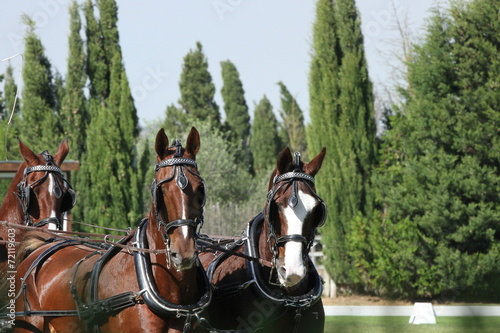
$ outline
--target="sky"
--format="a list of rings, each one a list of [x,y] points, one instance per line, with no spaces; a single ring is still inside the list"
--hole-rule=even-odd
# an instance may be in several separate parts
[[[220,62],[228,60],[234,63],[239,72],[251,116],[255,105],[264,95],[268,97],[277,113],[280,107],[280,94],[277,82],[282,81],[297,100],[304,113],[307,122],[309,105],[308,75],[312,49],[312,30],[315,17],[315,0],[215,0],[193,1],[142,0],[144,1],[118,1],[118,25],[124,62],[141,124],[149,123],[164,117],[167,105],[177,104],[180,94],[178,85],[184,57],[190,50],[194,50],[197,41],[201,42],[216,89],[215,99],[223,116],[223,104],[220,92],[222,83]],[[394,43],[397,38],[396,27],[399,22],[405,22],[413,37],[421,36],[425,21],[437,0],[355,0],[360,13],[370,77],[379,91],[391,83],[391,69],[396,60],[390,55],[398,51]],[[34,1],[2,0],[0,4],[0,60],[23,52],[23,37],[25,28],[20,15],[27,14],[37,22],[37,32],[45,48],[45,52],[54,69],[65,75],[67,63],[69,26],[68,0],[44,0]],[[21,57],[10,60],[13,67],[19,72]],[[4,73],[8,63],[3,61],[0,65],[0,73]]]

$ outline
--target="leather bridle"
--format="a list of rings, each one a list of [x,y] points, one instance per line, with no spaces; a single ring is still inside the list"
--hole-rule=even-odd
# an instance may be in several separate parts
[[[272,224],[271,210],[277,194],[281,188],[288,185],[292,192],[288,200],[288,207],[294,209],[298,203],[298,183],[300,182],[306,185],[309,190],[309,194],[315,197],[319,202],[321,209],[321,217],[316,225],[314,229],[320,227],[325,223],[327,211],[325,203],[316,193],[314,189],[315,180],[313,176],[307,174],[300,169],[300,153],[296,152],[294,155],[294,171],[288,172],[274,177],[272,188],[268,192],[266,205],[264,209],[264,217],[268,224],[268,233],[267,238],[273,257],[272,262],[274,268],[278,257],[278,247],[283,246],[288,242],[300,242],[304,244],[304,248],[303,257],[306,258],[313,243],[315,234],[314,230],[306,237],[300,234],[285,235],[277,237],[274,225]]]
[[[24,217],[24,224],[29,226],[40,227],[50,223],[55,223],[58,230],[63,230],[62,222],[57,218],[52,217],[46,218],[34,223],[29,213],[30,199],[33,194],[33,189],[40,184],[51,174],[59,178],[62,182],[66,184],[67,191],[64,195],[61,205],[61,212],[65,212],[73,208],[76,202],[76,193],[69,182],[65,178],[62,171],[58,166],[54,164],[53,157],[45,150],[41,155],[47,163],[44,165],[37,165],[25,168],[22,181],[17,186],[17,192],[15,194],[19,201],[23,211]],[[30,183],[27,182],[27,176],[33,172],[44,172],[44,175],[40,178]],[[63,194],[59,184],[55,181],[55,194],[57,198],[60,198]]]
[[[155,174],[162,168],[167,167],[171,167],[174,169],[170,177],[158,181],[154,178],[151,188],[153,198],[153,202],[156,219],[158,224],[158,228],[163,227],[164,231],[162,235],[164,242],[167,247],[167,254],[170,246],[169,231],[172,229],[183,226],[190,226],[195,228],[195,241],[199,234],[199,231],[203,224],[203,209],[205,201],[201,205],[199,214],[196,219],[178,219],[167,222],[164,221],[160,213],[160,207],[159,198],[163,195],[161,186],[165,183],[175,180],[178,187],[182,190],[184,190],[190,182],[186,176],[186,171],[200,179],[201,183],[205,185],[203,178],[197,173],[189,168],[190,167],[197,169],[197,163],[192,159],[180,157],[180,143],[178,140],[174,140],[177,151],[173,158],[161,161],[155,165]]]

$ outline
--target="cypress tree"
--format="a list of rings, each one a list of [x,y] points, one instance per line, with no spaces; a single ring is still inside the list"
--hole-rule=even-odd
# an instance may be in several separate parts
[[[417,46],[408,64],[408,87],[404,92],[405,102],[392,119],[392,128],[384,137],[384,165],[381,171],[380,194],[386,213],[381,235],[385,249],[378,251],[374,274],[383,289],[390,288],[403,296],[437,297],[453,291],[457,295],[486,295],[490,300],[498,301],[500,244],[499,210],[500,162],[498,126],[500,115],[498,84],[500,76],[499,63],[500,27],[498,19],[500,4],[498,0],[453,2],[448,13],[436,11],[429,24],[424,42]],[[396,240],[389,243],[386,236],[402,226],[406,225],[412,232],[401,233]],[[383,269],[406,278],[394,281],[380,279]],[[399,257],[390,251],[395,249],[401,250]],[[412,244],[405,248],[401,244]]]
[[[189,118],[183,111],[181,107],[178,107],[173,104],[168,105],[165,111],[166,117],[164,122],[162,126],[165,130],[167,132],[173,137],[180,137],[180,134],[184,132],[188,128],[185,128],[184,124],[189,124],[187,118]]]
[[[89,119],[88,111],[86,105],[86,99],[84,93],[84,89],[87,77],[85,71],[86,58],[82,39],[80,35],[81,27],[81,21],[77,2],[73,1],[69,7],[70,21],[70,32],[68,40],[69,50],[66,79],[65,95],[62,101],[61,112],[63,125],[64,135],[68,139],[70,147],[70,156],[76,159],[80,159],[84,151],[85,147],[86,130],[88,125]]]
[[[99,17],[102,35],[103,46],[106,57],[108,64],[112,62],[113,55],[116,53],[121,53],[121,48],[119,44],[119,35],[117,23],[118,21],[118,8],[117,4],[115,0],[97,0],[99,11],[100,16]]]
[[[224,103],[224,109],[226,116],[225,126],[229,133],[229,137],[234,146],[239,150],[236,153],[236,161],[248,169],[251,169],[251,155],[249,151],[249,138],[251,126],[250,121],[250,116],[248,112],[248,107],[244,95],[243,85],[240,79],[239,74],[235,66],[230,60],[221,62],[223,85],[221,92]]]
[[[44,53],[44,48],[39,38],[35,33],[35,23],[32,19],[25,15],[23,19],[27,27],[25,38],[25,47],[23,73],[23,89],[22,120],[20,135],[20,139],[29,146],[34,151],[50,150],[60,139],[62,135],[62,131],[57,113],[57,90],[54,83],[51,65]]]
[[[19,96],[16,97],[18,91],[18,87],[14,78],[14,68],[9,64],[6,70],[4,88],[4,95],[0,104],[0,111],[1,109],[0,117],[2,126],[0,131],[1,133],[1,140],[0,157],[10,159],[20,159],[21,157],[17,148],[16,138],[19,137],[19,127],[21,124],[19,114],[20,110],[19,106],[21,102]],[[13,113],[10,125],[8,125],[12,111]]]
[[[303,113],[296,100],[288,90],[284,83],[278,82],[280,88],[281,100],[281,106],[280,115],[283,121],[282,126],[282,132],[281,136],[284,142],[284,145],[289,147],[294,152],[301,152],[303,159],[307,160],[307,149],[305,129]]]
[[[18,87],[15,81],[14,75],[14,71],[13,67],[9,64],[7,68],[5,76],[4,91],[4,110],[5,114],[3,114],[3,118],[7,118],[10,117],[11,112],[14,111],[14,115],[19,115],[20,106],[21,100],[19,95],[16,102],[16,96],[18,91]]]
[[[322,230],[324,251],[328,259],[325,264],[329,272],[337,283],[348,284],[361,283],[358,271],[354,266],[349,244],[356,237],[358,216],[372,216],[373,202],[370,185],[371,168],[375,161],[376,144],[374,110],[371,84],[368,77],[359,17],[353,0],[319,0],[317,4],[317,14],[314,26],[313,47],[314,51],[310,71],[310,108],[311,124],[307,131],[308,147],[310,151],[319,151],[323,146],[327,147],[329,157],[318,177],[318,193],[324,197],[329,210],[328,220]]]
[[[104,100],[109,95],[109,67],[103,42],[100,22],[95,18],[94,11],[94,6],[91,0],[87,0],[83,8],[86,24],[86,39],[87,53],[86,72],[90,80],[90,94],[91,98],[96,98],[100,101]]]
[[[195,119],[209,122],[214,128],[221,129],[221,123],[219,109],[214,99],[215,91],[215,86],[212,81],[212,78],[208,70],[208,62],[203,52],[201,43],[197,41],[195,50],[191,50],[184,58],[181,76],[179,84],[181,96],[179,102],[185,114]],[[186,128],[190,128],[189,124],[184,124]]]
[[[138,118],[124,68],[118,40],[116,3],[107,1],[99,1],[98,6],[100,21],[96,21],[90,1],[85,8],[85,16],[87,20],[87,51],[88,55],[87,68],[91,82],[90,121],[86,142],[86,152],[83,159],[81,182],[82,192],[86,197],[81,216],[87,221],[103,226],[125,228],[137,222],[142,214],[142,185],[138,182],[143,178],[138,173],[135,143],[138,133]],[[104,75],[95,70],[106,67]]]
[[[254,120],[252,126],[252,133],[250,139],[250,147],[253,157],[254,169],[257,174],[264,173],[274,166],[276,158],[282,145],[278,133],[278,125],[271,103],[265,95],[256,106],[254,112]]]

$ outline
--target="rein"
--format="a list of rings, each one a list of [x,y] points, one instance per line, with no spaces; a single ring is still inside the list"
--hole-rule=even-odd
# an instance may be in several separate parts
[[[220,242],[216,242],[214,245],[214,240],[207,235],[202,234],[197,241],[197,245],[200,249],[200,252],[209,252],[205,249],[212,249],[216,252],[220,252],[240,257],[250,261],[254,261],[258,263],[263,266],[272,267],[272,262],[258,257],[249,256],[249,255],[235,251],[232,249],[244,245],[248,238],[245,237],[239,240],[230,239],[226,245],[227,246],[220,246]]]

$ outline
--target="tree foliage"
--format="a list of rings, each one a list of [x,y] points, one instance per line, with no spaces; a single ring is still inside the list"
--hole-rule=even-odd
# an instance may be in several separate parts
[[[255,107],[252,128],[252,134],[250,140],[250,148],[252,152],[254,165],[253,166],[257,176],[261,176],[271,168],[274,164],[282,145],[278,132],[278,123],[276,117],[273,112],[273,108],[268,98],[265,95]]]
[[[4,92],[3,97],[0,91],[0,131],[2,140],[0,150],[0,157],[7,159],[20,159],[20,154],[17,148],[17,144],[16,140],[19,136],[19,129],[21,125],[20,112],[20,108],[19,106],[21,102],[18,93],[18,86],[15,81],[14,74],[14,68],[9,64],[6,70],[5,76],[0,76],[0,83],[2,78],[4,78]]]
[[[498,86],[500,75],[499,39],[500,25],[498,19],[500,2],[493,0],[452,3],[449,12],[436,11],[428,26],[426,37],[421,45],[417,45],[408,65],[408,88],[405,92],[405,102],[393,117],[392,128],[385,136],[383,164],[378,172],[380,200],[386,211],[386,217],[375,227],[381,231],[379,240],[387,247],[376,253],[374,277],[379,288],[390,288],[406,296],[437,297],[451,290],[476,294],[484,290],[498,290],[499,285],[495,277],[499,274],[500,243],[499,210],[500,163],[498,126],[500,117]],[[380,279],[381,270],[396,268],[405,279],[390,281]],[[393,235],[405,224],[413,231],[399,234],[397,240]],[[392,253],[398,247],[399,257]]]
[[[44,52],[44,48],[39,38],[35,32],[35,23],[31,18],[25,15],[23,18],[27,28],[25,36],[25,47],[23,73],[23,95],[22,114],[23,120],[20,132],[20,139],[30,147],[34,152],[39,152],[53,148],[60,140],[62,131],[57,108],[58,103],[57,96],[57,90],[54,81],[51,64]]]
[[[251,125],[250,122],[250,117],[247,104],[245,99],[243,85],[240,79],[239,74],[235,66],[230,60],[221,62],[223,85],[221,92],[224,103],[224,110],[226,115],[225,124],[225,130],[228,131],[227,137],[237,149],[240,152],[235,156],[236,162],[251,171],[252,161],[251,153],[249,149],[249,141]]]
[[[326,266],[337,283],[348,284],[360,283],[360,279],[348,247],[348,239],[354,237],[350,233],[356,231],[357,215],[372,216],[372,198],[370,182],[371,169],[376,159],[376,150],[375,125],[372,87],[368,77],[367,67],[363,49],[363,40],[361,32],[359,15],[353,0],[320,0],[317,4],[317,13],[314,29],[313,45],[314,51],[311,62],[310,79],[310,110],[311,124],[307,131],[308,147],[310,152],[318,151],[325,145],[328,150],[327,160],[318,177],[318,193],[323,196],[329,208],[329,217],[322,230],[324,251],[328,258]]]
[[[86,58],[83,42],[80,34],[81,28],[81,21],[77,3],[73,2],[69,8],[70,18],[70,34],[68,39],[69,51],[66,79],[65,94],[61,104],[61,118],[64,135],[69,140],[70,150],[69,158],[80,159],[85,150],[85,144],[86,132],[89,121],[89,117],[84,90],[87,77],[85,70]]]
[[[208,63],[203,51],[201,42],[196,42],[196,50],[191,50],[184,58],[179,86],[181,95],[179,103],[182,108],[182,112],[188,115],[193,119],[197,119],[209,122],[211,126],[217,129],[221,129],[221,122],[219,108],[214,99],[215,91],[215,86],[212,81],[212,78],[208,70]]]
[[[279,113],[282,119],[282,125],[281,123],[282,132],[281,136],[283,141],[284,146],[288,146],[293,152],[301,152],[303,158],[307,161],[307,146],[303,113],[296,100],[289,91],[283,82],[279,81],[278,84],[280,88],[281,100],[281,108]]]
[[[122,60],[117,31],[117,9],[115,1],[98,1],[98,10],[100,21],[96,19],[92,3],[87,2],[84,10],[87,23],[87,71],[91,84],[89,109],[90,121],[86,139],[86,151],[82,159],[82,167],[79,173],[79,190],[84,198],[82,208],[77,209],[78,217],[90,223],[106,227],[125,228],[137,223],[143,213],[142,192],[142,181],[144,177],[138,165],[137,154],[135,146],[138,133],[138,121],[137,114]],[[104,72],[99,72],[99,68],[105,68]]]

